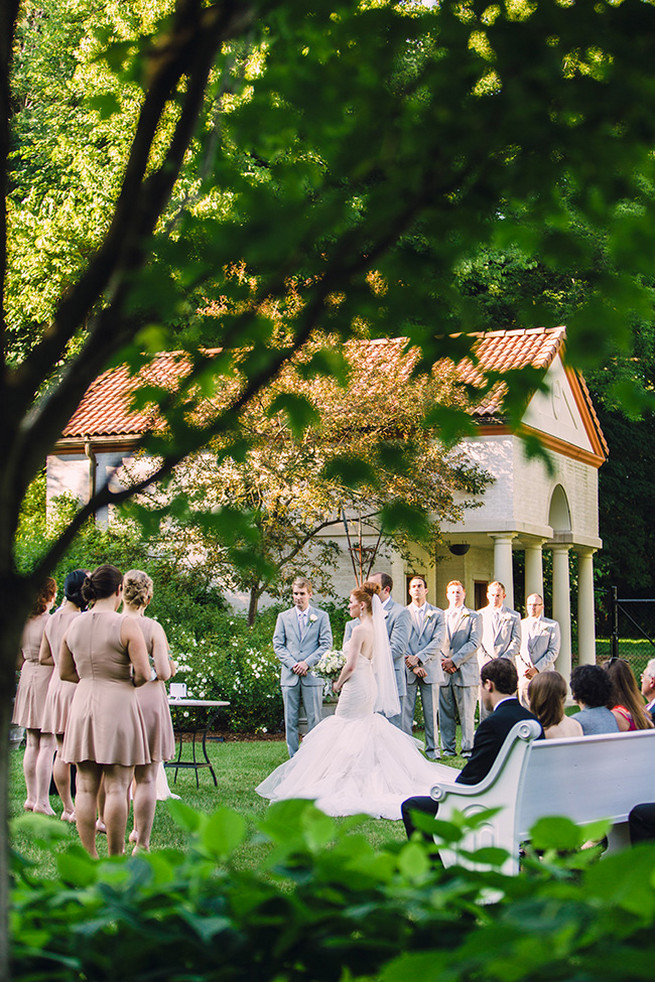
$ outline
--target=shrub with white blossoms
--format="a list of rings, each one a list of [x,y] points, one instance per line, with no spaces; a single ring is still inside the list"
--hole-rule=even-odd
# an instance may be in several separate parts
[[[234,617],[226,622],[224,632],[208,634],[198,638],[178,625],[168,625],[172,654],[178,665],[176,680],[187,684],[187,693],[190,698],[227,700],[231,704],[217,715],[216,724],[233,732],[278,732],[283,730],[283,709],[279,682],[280,665],[272,650],[271,638],[272,630],[255,632],[248,628],[244,618]]]

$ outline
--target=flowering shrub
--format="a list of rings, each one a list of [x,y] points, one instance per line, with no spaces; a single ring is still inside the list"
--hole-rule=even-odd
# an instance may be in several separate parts
[[[183,627],[163,622],[178,670],[175,680],[186,683],[188,698],[227,700],[231,705],[220,712],[219,721],[231,732],[246,732],[275,733],[283,730],[283,708],[279,681],[280,671],[279,663],[273,652],[271,640],[272,630],[266,631],[249,629],[243,617],[229,613],[225,618],[227,630],[206,635],[200,638]],[[177,722],[183,723],[185,716],[191,724],[194,719],[193,710],[179,709]]]

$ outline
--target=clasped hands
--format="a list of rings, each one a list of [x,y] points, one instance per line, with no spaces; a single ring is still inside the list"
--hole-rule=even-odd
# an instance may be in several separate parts
[[[424,678],[427,676],[427,672],[421,663],[417,655],[408,655],[405,659],[405,663],[407,668],[411,669],[418,678]]]
[[[457,667],[451,658],[446,658],[442,660],[442,668],[445,673],[451,675],[455,673],[458,670]]]
[[[296,662],[292,669],[293,672],[298,675],[303,677],[307,675],[309,668],[307,663],[303,660]]]

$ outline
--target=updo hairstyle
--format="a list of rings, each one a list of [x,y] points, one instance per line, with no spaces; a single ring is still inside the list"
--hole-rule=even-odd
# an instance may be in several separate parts
[[[82,596],[88,605],[96,601],[109,597],[116,592],[117,588],[121,585],[123,577],[121,572],[113,565],[105,564],[98,567],[84,578],[81,590]]]
[[[367,580],[361,586],[354,589],[351,594],[359,603],[363,603],[369,613],[372,613],[372,600],[374,595],[379,595],[380,591],[380,586],[375,582]]]
[[[528,696],[531,710],[537,717],[545,729],[558,724],[565,715],[565,703],[567,695],[567,687],[566,680],[559,672],[552,670],[547,670],[536,675],[530,682],[528,688]]]
[[[153,594],[153,582],[149,575],[143,571],[134,569],[129,571],[124,575],[123,582],[123,598],[125,603],[137,608],[145,607],[151,601]]]
[[[31,617],[35,617],[44,613],[50,606],[56,595],[57,589],[56,580],[52,577],[47,577],[40,586],[31,610]]]
[[[64,582],[64,594],[66,599],[74,604],[81,610],[85,610],[86,604],[85,600],[82,594],[82,586],[88,574],[86,570],[82,569],[76,569],[67,575]]]

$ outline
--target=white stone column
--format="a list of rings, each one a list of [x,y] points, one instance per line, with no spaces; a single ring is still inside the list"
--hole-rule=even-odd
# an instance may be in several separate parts
[[[546,540],[542,539],[536,539],[525,542],[525,599],[532,594],[538,594],[543,598],[544,593],[543,580],[543,554],[542,550],[543,544]]]
[[[405,606],[408,603],[405,576],[405,565],[403,557],[398,552],[394,551],[391,556],[391,567],[390,574],[392,577],[394,584],[392,595],[395,601]],[[384,569],[384,566],[378,568]],[[374,572],[376,568],[374,565]]]
[[[578,556],[578,658],[579,664],[595,664],[596,660],[595,635],[595,609],[593,571],[593,556],[596,550],[590,548],[574,547]]]
[[[556,663],[556,668],[568,682],[571,671],[571,614],[569,568],[569,544],[555,544],[551,545],[553,556],[553,618],[559,622],[561,633],[561,647],[559,656]]]
[[[512,542],[515,536],[513,533],[491,534],[494,544],[494,579],[504,584],[506,592],[506,603],[511,609],[514,604],[512,549]]]

